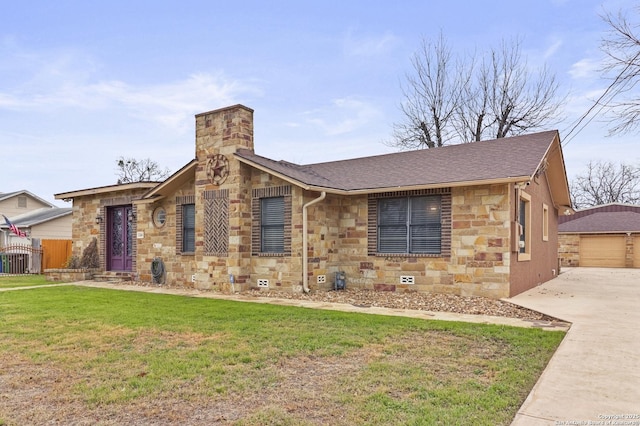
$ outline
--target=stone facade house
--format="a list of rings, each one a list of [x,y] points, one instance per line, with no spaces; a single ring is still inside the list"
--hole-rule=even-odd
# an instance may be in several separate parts
[[[343,286],[382,290],[439,292],[500,298],[514,295],[554,277],[558,273],[557,234],[558,215],[570,208],[570,199],[559,136],[556,130],[504,139],[315,164],[301,165],[267,158],[254,153],[253,110],[239,105],[196,115],[195,159],[163,182],[119,185],[56,194],[57,199],[73,199],[73,228],[74,250],[81,251],[94,236],[98,237],[102,265],[105,271],[129,271],[136,279],[227,291],[263,288],[297,291],[326,290]]]
[[[559,223],[559,254],[562,266],[601,267],[615,267],[640,268],[640,206],[620,203],[611,203],[577,211],[574,215],[561,217]]]

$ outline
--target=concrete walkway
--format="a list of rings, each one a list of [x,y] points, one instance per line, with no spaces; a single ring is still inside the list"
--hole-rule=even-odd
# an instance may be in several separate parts
[[[640,425],[640,269],[575,268],[564,270],[560,277],[508,300],[515,303],[573,323],[568,333],[513,421],[514,426],[547,425]]]
[[[229,300],[254,303],[272,304],[286,306],[291,306],[308,308],[393,316],[399,316],[424,319],[455,321],[484,324],[493,324],[529,328],[541,328],[547,330],[560,330],[565,331],[569,329],[569,323],[558,321],[535,321],[497,316],[464,314],[418,310],[396,309],[371,306],[360,306],[342,303],[322,302],[303,300],[267,297],[257,297],[235,294],[224,294],[217,292],[184,288],[171,288],[153,285],[144,286],[121,283],[116,283],[89,281],[79,281],[81,282],[52,284],[27,287],[4,288],[0,291],[15,291],[48,287],[75,285],[91,287],[162,294],[170,294],[190,297],[194,297]]]

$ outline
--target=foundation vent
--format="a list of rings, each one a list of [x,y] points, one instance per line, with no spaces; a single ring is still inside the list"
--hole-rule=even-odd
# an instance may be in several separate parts
[[[400,276],[400,284],[415,284],[415,277],[413,276]]]
[[[317,282],[318,284],[322,284],[326,283],[326,275],[318,275],[317,278]]]
[[[267,279],[258,279],[257,282],[257,286],[260,287],[269,287],[269,280]]]

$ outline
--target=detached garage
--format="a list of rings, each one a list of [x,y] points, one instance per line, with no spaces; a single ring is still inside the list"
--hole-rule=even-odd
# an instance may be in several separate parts
[[[640,206],[623,204],[609,204],[578,211],[572,216],[560,217],[558,229],[559,237],[559,255],[561,266],[606,267],[633,267],[640,268]]]
[[[626,236],[616,235],[580,235],[580,266],[589,267],[626,267]]]

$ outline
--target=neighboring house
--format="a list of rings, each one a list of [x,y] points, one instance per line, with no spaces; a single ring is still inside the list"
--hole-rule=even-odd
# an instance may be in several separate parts
[[[72,233],[72,208],[44,207],[39,209],[10,218],[11,223],[26,233],[30,239],[35,239],[70,240]],[[24,242],[26,240],[10,233],[8,226],[1,219],[0,229],[7,234],[9,244]]]
[[[570,199],[559,136],[555,130],[511,138],[308,165],[273,160],[254,154],[252,109],[239,105],[196,115],[195,158],[161,184],[145,182],[86,189],[56,194],[57,199],[73,200],[73,241],[76,256],[97,236],[103,270],[121,274],[128,271],[142,281],[168,282],[205,289],[240,290],[251,288],[270,288],[302,291],[333,288],[336,274],[346,278],[346,286],[381,290],[441,292],[494,297],[510,297],[552,278],[558,273],[557,230],[558,215],[570,210]]]
[[[71,208],[59,208],[26,190],[7,193],[0,193],[0,215],[4,215],[22,231],[26,232],[29,238],[50,239],[58,240],[63,239],[71,240]],[[21,238],[11,233],[2,216],[0,216],[0,246],[5,246],[13,244],[23,244],[27,242],[26,238]]]
[[[560,218],[559,227],[559,254],[562,266],[603,267],[640,267],[640,206],[616,203],[612,203],[578,211],[573,215]]]
[[[19,215],[45,207],[54,209],[55,205],[25,190],[6,193],[0,193],[0,214],[3,214],[10,219],[15,216]]]
[[[0,216],[0,273],[40,273],[43,268],[62,266],[71,253],[72,215],[71,208],[59,208],[27,191],[23,190],[9,193],[0,193],[0,214],[5,216],[21,231],[25,233],[27,237],[21,237],[14,234],[6,223],[4,217]]]

